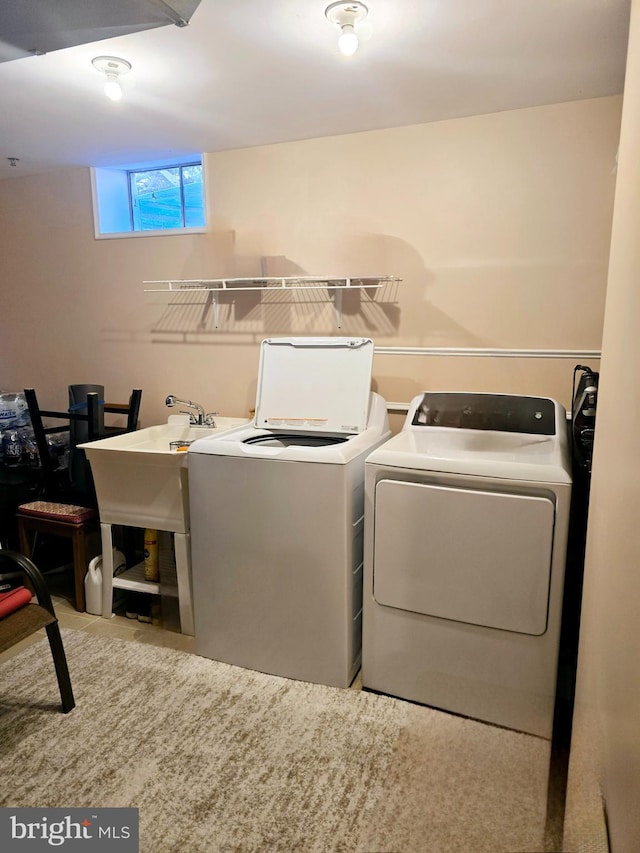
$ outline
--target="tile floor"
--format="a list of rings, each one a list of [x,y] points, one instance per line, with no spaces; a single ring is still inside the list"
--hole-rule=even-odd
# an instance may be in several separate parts
[[[189,652],[193,652],[193,638],[155,625],[132,620],[120,615],[115,615],[110,620],[86,613],[79,613],[68,598],[59,594],[52,594],[52,599],[61,629],[65,628],[83,631],[100,636],[113,637]],[[18,653],[29,645],[38,641],[46,633],[43,629],[0,655],[0,663]]]

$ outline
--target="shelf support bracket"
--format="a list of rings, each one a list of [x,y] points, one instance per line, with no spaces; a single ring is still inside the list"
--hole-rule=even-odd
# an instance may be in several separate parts
[[[342,287],[335,288],[335,296],[334,305],[336,317],[337,328],[340,329],[342,328],[342,307],[343,309],[342,300]]]
[[[214,319],[214,326],[217,330],[219,326],[219,317],[217,293],[210,289],[207,294],[207,299],[203,310],[202,317],[198,325],[198,331],[205,331],[206,327],[206,320],[212,305],[213,305]]]

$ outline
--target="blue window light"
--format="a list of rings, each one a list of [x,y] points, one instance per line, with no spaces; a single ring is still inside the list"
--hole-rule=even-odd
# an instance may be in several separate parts
[[[95,168],[91,169],[96,237],[154,235],[172,233],[197,233],[205,230],[206,222],[204,195],[203,168],[200,160],[174,164],[153,164],[132,168]]]

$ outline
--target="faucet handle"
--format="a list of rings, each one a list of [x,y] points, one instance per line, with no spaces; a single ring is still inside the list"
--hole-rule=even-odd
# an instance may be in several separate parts
[[[212,427],[217,427],[215,422],[214,417],[217,416],[217,412],[212,412],[205,415],[204,421],[206,425]]]
[[[180,414],[185,414],[189,415],[189,421],[190,425],[196,425],[198,424],[198,420],[196,416],[192,412],[181,410],[180,409]]]

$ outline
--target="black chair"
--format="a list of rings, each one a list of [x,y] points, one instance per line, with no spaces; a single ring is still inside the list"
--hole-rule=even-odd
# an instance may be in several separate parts
[[[74,410],[65,412],[40,409],[34,389],[24,389],[42,467],[43,483],[41,499],[20,505],[16,516],[21,551],[28,557],[32,556],[36,535],[46,534],[71,540],[73,552],[75,608],[83,612],[86,606],[84,580],[90,558],[96,555],[91,551],[94,539],[90,538],[99,528],[97,502],[89,465],[84,454],[75,444],[98,439],[104,435],[103,419],[104,412],[128,414],[127,426],[119,431],[126,432],[130,423],[137,426],[142,391],[133,390],[129,407],[119,404],[103,404],[97,391],[88,391],[84,405],[69,407]],[[51,453],[46,436],[68,429],[70,437],[70,463],[68,468],[61,468]],[[66,422],[61,426],[43,426],[43,417]]]
[[[82,420],[75,417],[69,421],[69,443],[68,478],[74,492],[81,502],[95,506],[95,490],[91,473],[84,451],[77,446],[103,436],[105,431],[104,418],[104,386],[94,384],[68,385],[69,406],[68,413],[72,415],[86,415],[89,420]],[[92,394],[97,406],[97,421],[90,407]]]
[[[22,584],[30,588],[35,592],[37,603],[30,602],[0,619],[0,653],[5,651],[42,628],[46,630],[54,662],[62,704],[62,711],[66,714],[76,706],[58,622],[45,581],[40,571],[31,560],[22,555],[12,551],[2,550],[0,554],[0,584]]]
[[[97,394],[98,413],[96,438],[123,434],[137,430],[142,392],[139,388],[132,391],[128,403],[109,403],[104,400],[104,386],[93,384],[74,384],[68,386],[69,400],[69,413],[76,415],[88,415],[91,422],[92,415],[89,409],[89,394]],[[93,440],[90,422],[74,418],[70,422],[69,437],[70,441],[69,462],[69,476],[75,491],[85,495],[84,500],[95,505],[95,491],[91,472],[84,451],[77,447],[81,444]],[[105,416],[109,414],[120,414],[128,416],[124,426],[105,423]]]
[[[105,425],[104,430],[105,437],[131,432],[137,430],[141,403],[142,389],[133,389],[128,404],[118,403],[111,403],[105,402],[104,407],[104,412],[108,414],[125,414],[127,417],[125,427],[121,427]]]
[[[40,409],[34,389],[24,389],[40,460],[42,475],[42,485],[40,499],[20,505],[16,514],[20,549],[27,558],[32,558],[36,537],[40,534],[62,537],[71,541],[73,555],[75,608],[81,612],[85,610],[84,579],[91,553],[89,536],[98,532],[99,524],[95,495],[92,484],[87,488],[88,480],[77,487],[70,476],[71,468],[60,466],[60,461],[51,451],[47,438],[51,434],[66,431],[70,433],[72,422],[85,425],[88,440],[94,440],[100,437],[99,426],[98,394],[94,392],[87,394],[87,412],[65,412]],[[43,417],[65,422],[54,426],[44,427]]]
[[[42,498],[51,501],[81,501],[95,504],[95,498],[91,491],[85,488],[85,484],[74,484],[71,467],[60,466],[60,460],[53,455],[47,437],[57,433],[68,433],[70,453],[74,442],[93,441],[101,437],[101,416],[99,393],[93,392],[87,393],[83,411],[59,411],[40,409],[35,389],[25,389],[25,395],[40,461],[42,472]],[[64,422],[45,427],[43,421],[43,417]]]

